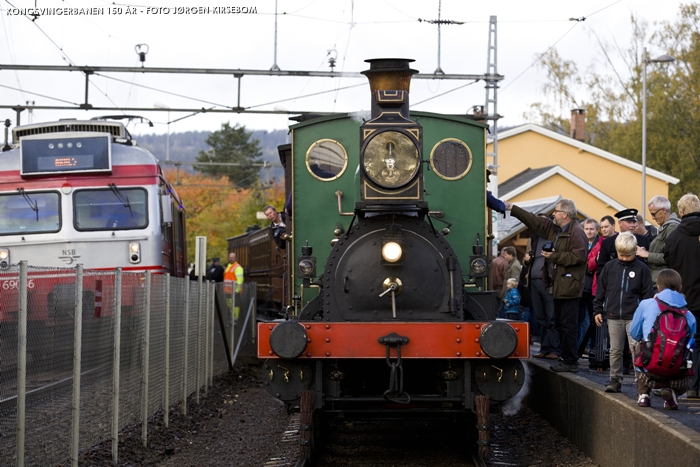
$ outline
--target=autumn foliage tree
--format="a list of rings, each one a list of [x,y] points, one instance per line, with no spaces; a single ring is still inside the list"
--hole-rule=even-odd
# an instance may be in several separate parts
[[[254,225],[265,226],[270,223],[266,220],[259,220],[255,217],[265,204],[271,204],[282,207],[284,203],[284,188],[281,184],[263,185],[257,183],[246,189],[235,187],[226,176],[213,177],[201,174],[181,173],[178,178],[179,182],[173,186],[184,203],[186,214],[186,225],[188,261],[193,263],[195,254],[195,240],[197,236],[207,236],[207,258],[220,257],[225,265],[228,254],[227,238],[244,233],[247,227]],[[170,180],[176,180],[174,170],[165,170],[166,176]]]

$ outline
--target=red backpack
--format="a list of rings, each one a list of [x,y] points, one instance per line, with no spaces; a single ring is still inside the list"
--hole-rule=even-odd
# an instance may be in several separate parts
[[[686,364],[688,351],[687,346],[691,336],[690,327],[687,322],[686,315],[687,309],[673,307],[656,298],[656,301],[660,311],[655,320],[647,341],[643,342],[640,353],[635,358],[635,366],[644,368],[650,373],[665,377],[684,376],[692,374],[692,369],[688,370]]]

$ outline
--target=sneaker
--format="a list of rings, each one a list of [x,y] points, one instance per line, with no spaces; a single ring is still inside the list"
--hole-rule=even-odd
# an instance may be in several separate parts
[[[570,372],[574,373],[578,372],[579,368],[577,364],[571,365],[565,364],[564,362],[560,362],[556,364],[551,366],[550,365],[550,369],[555,372]]]
[[[674,390],[670,388],[661,389],[661,396],[664,400],[664,410],[677,410],[678,408],[677,398]]]
[[[615,379],[611,379],[605,388],[605,392],[610,393],[620,393],[621,391],[621,383],[620,381]]]
[[[686,397],[690,399],[697,399],[698,397],[698,391],[696,390],[688,390],[686,393]]]
[[[640,394],[638,397],[638,406],[641,407],[651,407],[651,405],[650,398],[648,394]]]

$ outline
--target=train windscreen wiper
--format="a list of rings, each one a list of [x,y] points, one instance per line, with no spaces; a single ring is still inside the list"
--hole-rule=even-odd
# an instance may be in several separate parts
[[[109,184],[110,189],[111,188],[115,195],[122,204],[124,207],[129,209],[130,215],[133,219],[133,214],[128,197],[128,196],[123,194],[117,187],[114,183]]]
[[[27,193],[25,192],[24,188],[17,188],[17,191],[22,195],[25,200],[29,205],[31,209],[35,212],[36,216],[36,220],[38,223],[39,218],[38,211],[39,213],[38,202],[36,201],[31,199]]]

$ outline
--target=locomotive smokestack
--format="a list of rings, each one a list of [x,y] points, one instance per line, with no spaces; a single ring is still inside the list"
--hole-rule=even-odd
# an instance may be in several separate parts
[[[381,112],[381,107],[400,107],[400,112],[404,117],[408,118],[408,95],[410,88],[411,76],[419,71],[410,68],[409,64],[415,60],[411,59],[369,59],[364,61],[370,63],[370,69],[362,72],[368,78],[372,95],[372,118],[376,118]],[[397,100],[394,105],[390,105],[385,96],[380,105],[378,103],[378,96],[380,91],[404,91],[397,93]]]

